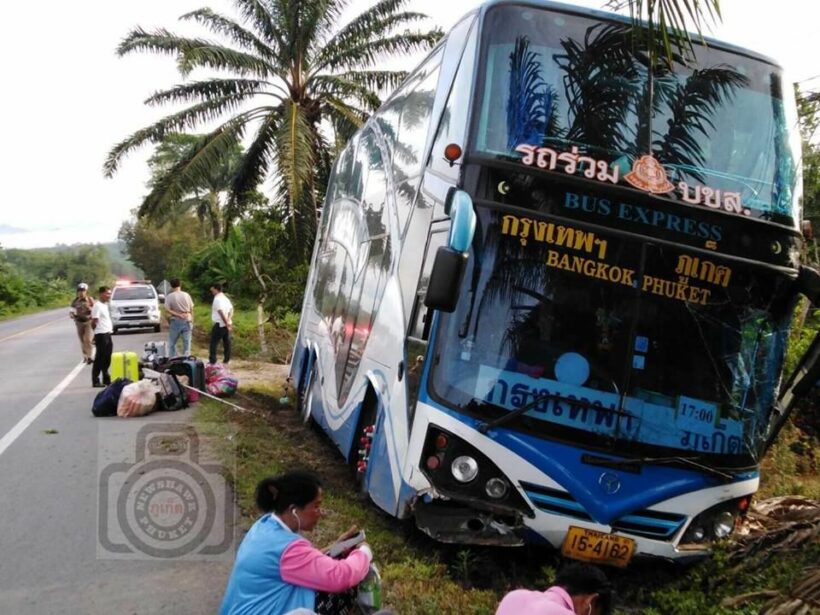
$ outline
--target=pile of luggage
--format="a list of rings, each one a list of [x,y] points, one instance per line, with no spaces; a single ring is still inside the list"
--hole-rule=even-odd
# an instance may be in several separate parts
[[[146,344],[143,355],[139,358],[135,352],[123,352],[113,353],[110,371],[112,383],[97,395],[92,407],[93,416],[120,416],[125,417],[142,416],[157,410],[172,411],[181,409],[198,400],[200,391],[206,391],[205,367],[202,361],[193,356],[168,358],[166,342],[151,342]],[[236,388],[236,379],[233,378],[233,392]]]

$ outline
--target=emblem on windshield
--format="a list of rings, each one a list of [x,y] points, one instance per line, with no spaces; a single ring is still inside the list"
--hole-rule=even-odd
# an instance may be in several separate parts
[[[637,188],[655,194],[660,194],[667,193],[674,190],[674,185],[668,181],[666,172],[662,165],[654,158],[648,155],[645,155],[636,160],[631,171],[624,175],[624,179]]]
[[[603,472],[598,479],[598,483],[606,494],[610,495],[614,495],[620,490],[621,484],[619,477],[611,472]]]

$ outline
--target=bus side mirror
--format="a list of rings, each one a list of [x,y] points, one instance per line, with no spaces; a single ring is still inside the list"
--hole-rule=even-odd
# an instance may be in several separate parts
[[[459,289],[466,267],[468,256],[466,252],[460,252],[446,246],[442,246],[437,250],[424,301],[426,307],[450,313],[454,311],[457,303]]]
[[[474,238],[477,220],[470,195],[462,190],[452,188],[448,193],[445,202],[445,210],[451,218],[448,246],[439,248],[436,254],[428,285],[424,303],[428,308],[448,312],[454,312],[457,302],[459,289],[466,267],[468,252]]]
[[[445,209],[451,219],[449,238],[449,247],[456,251],[466,253],[469,249],[475,233],[476,223],[476,217],[472,200],[469,194],[461,190],[453,189],[448,194]]]

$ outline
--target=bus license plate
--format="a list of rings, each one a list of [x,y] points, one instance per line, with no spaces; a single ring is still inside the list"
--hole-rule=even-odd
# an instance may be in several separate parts
[[[584,561],[612,565],[622,567],[627,566],[635,550],[635,541],[626,537],[596,531],[574,526],[570,526],[562,548],[562,554],[566,557]]]

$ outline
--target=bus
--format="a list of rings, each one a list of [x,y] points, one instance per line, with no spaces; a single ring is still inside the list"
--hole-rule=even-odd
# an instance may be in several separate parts
[[[816,302],[820,296],[820,274],[801,264],[800,147],[792,88],[774,62],[753,52],[714,41],[694,45],[694,57],[653,58],[640,31],[618,15],[539,0],[495,0],[466,15],[346,144],[335,162],[322,212],[290,373],[302,418],[321,427],[357,472],[359,488],[379,507],[442,542],[507,546],[547,544],[572,558],[622,566],[638,555],[685,561],[703,556],[734,531],[758,487],[760,460],[794,405],[818,380],[817,340],[790,380],[781,382],[790,324],[801,294]]]

